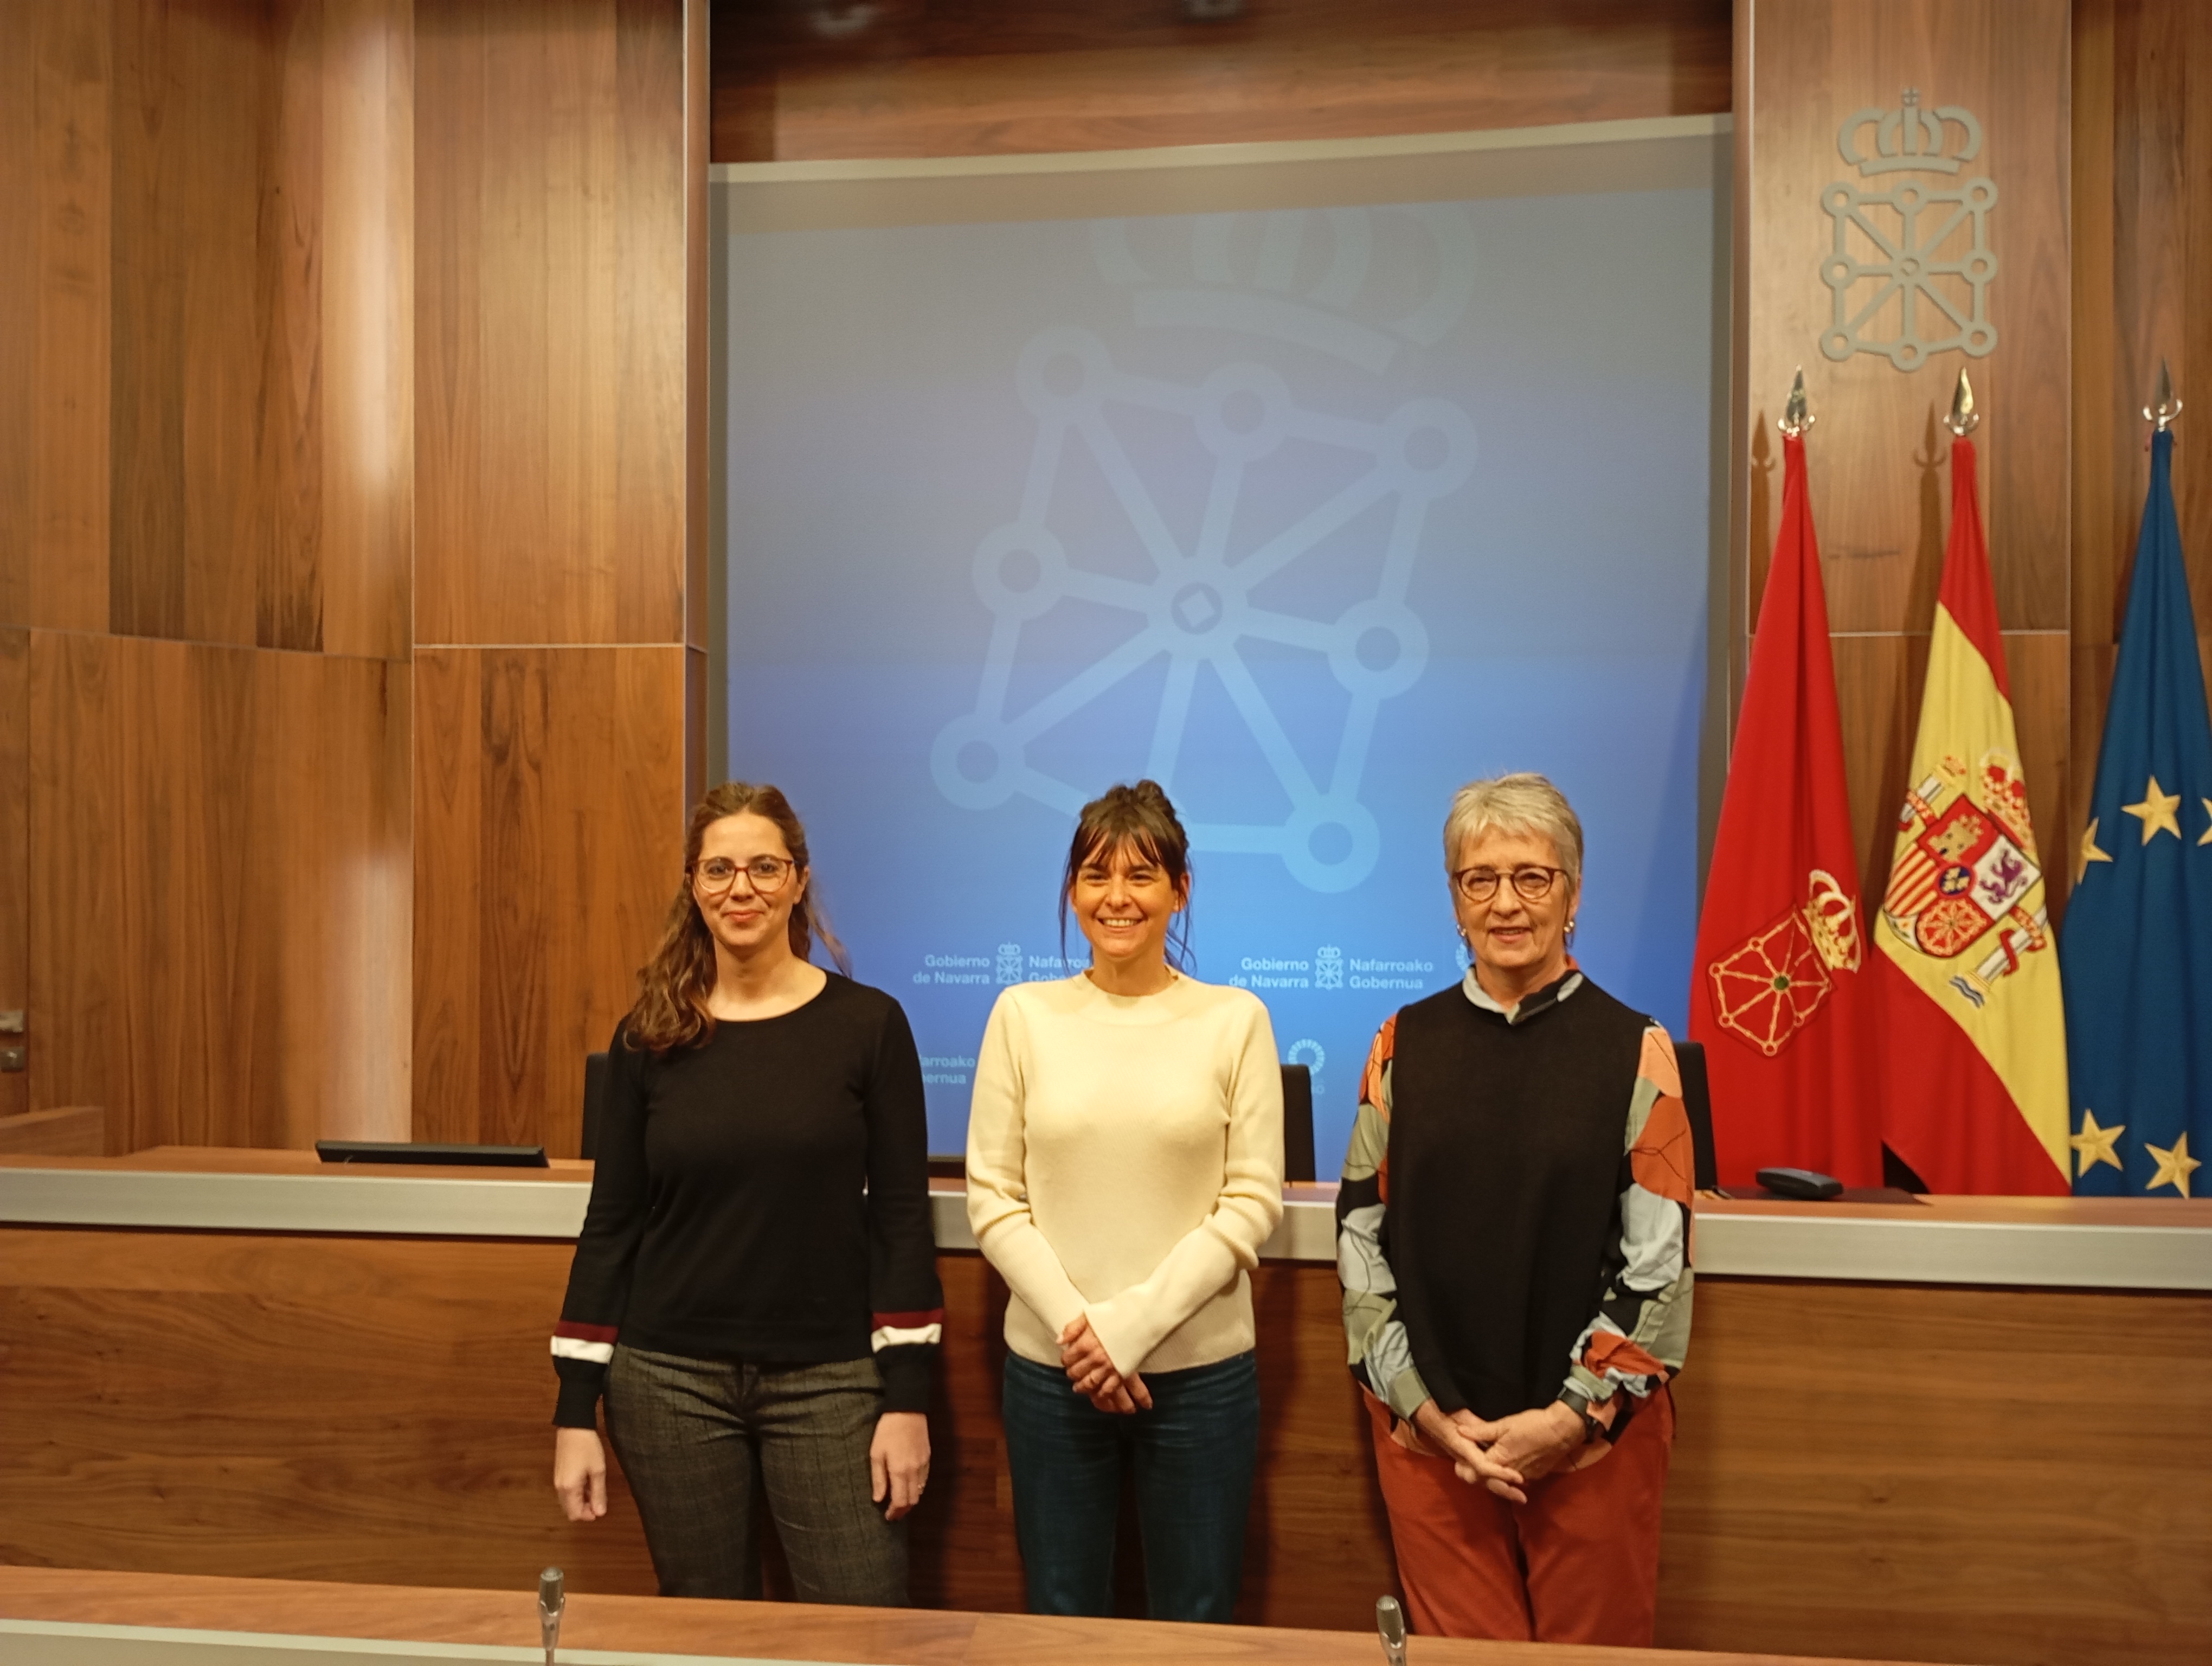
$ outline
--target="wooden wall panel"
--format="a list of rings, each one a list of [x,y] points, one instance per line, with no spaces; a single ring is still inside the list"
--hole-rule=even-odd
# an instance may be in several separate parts
[[[1194,21],[1177,6],[1129,0],[1051,9],[994,0],[872,7],[850,30],[811,29],[802,14],[738,0],[716,0],[714,155],[716,161],[994,154],[1352,137],[1718,112],[1729,106],[1729,9],[1726,0],[1669,0],[1627,9],[1587,0],[1510,5],[1468,0],[1390,0],[1355,7],[1315,0],[1247,6],[1235,18]]]
[[[580,0],[532,8],[407,0],[37,0],[0,15],[0,196],[22,233],[0,252],[0,621],[46,629],[31,651],[28,824],[39,885],[27,976],[53,1045],[31,1102],[113,1104],[119,1139],[295,1142],[318,1134],[396,1134],[411,1118],[415,918],[442,922],[454,877],[410,854],[412,780],[443,781],[438,754],[411,756],[415,641],[665,642],[672,697],[632,698],[627,659],[548,696],[562,730],[622,729],[624,761],[665,776],[606,812],[617,829],[641,800],[659,838],[682,818],[689,266],[684,0]],[[466,1046],[510,1094],[491,1122],[539,1119],[544,1070],[569,1068],[572,1036],[605,1031],[637,957],[627,831],[587,849],[560,818],[590,800],[529,704],[549,680],[501,660],[484,675],[493,753],[489,865],[470,845],[465,900],[510,970]],[[589,912],[620,918],[618,955],[536,936],[544,860]],[[431,554],[417,594],[417,507]],[[435,1012],[465,980],[431,978]],[[509,792],[545,774],[550,800]],[[143,818],[175,822],[167,843]]]
[[[1771,426],[1800,366],[1818,423],[1807,441],[1814,513],[1820,533],[1863,884],[1874,895],[1884,885],[1918,710],[1929,630],[1950,520],[1949,434],[1939,425],[1961,368],[1970,374],[1984,418],[1976,435],[1984,513],[2032,805],[2057,908],[2068,886],[2075,746],[2068,632],[2073,607],[2069,244],[2071,13],[2067,0],[1745,0],[1737,23],[1746,69],[1737,100],[1745,405],[1750,425],[1742,544],[1746,631],[1755,620],[1778,507],[1778,453]],[[1908,86],[1928,105],[1962,104],[1980,120],[1984,143],[1969,167],[1997,184],[1989,238],[1999,264],[1987,303],[1998,344],[1985,358],[1945,351],[1909,374],[1873,353],[1833,362],[1820,350],[1834,301],[1820,271],[1833,237],[1820,193],[1838,179],[1879,191],[1910,174],[1860,178],[1839,154],[1836,135],[1845,116],[1863,108],[1895,109]],[[1896,325],[1895,301],[1872,325],[1878,335]]]
[[[2078,759],[2068,829],[2076,838],[2083,824],[2148,479],[2143,406],[2150,403],[2160,361],[2167,361],[2185,404],[2197,392],[2197,411],[2182,418],[2173,479],[2203,658],[2212,667],[2212,471],[2198,464],[2186,440],[2206,402],[2197,385],[2212,384],[2212,313],[2203,299],[2212,289],[2212,9],[2182,0],[2075,0],[2074,53],[2075,235],[2073,250],[2076,514],[2073,524],[2074,739]]]
[[[413,14],[412,0],[322,0],[320,170],[315,184],[322,203],[319,321],[322,392],[321,647],[331,653],[404,660],[411,648],[414,391]]]
[[[258,304],[265,297],[259,233],[264,151],[274,100],[258,9],[242,0],[190,10],[156,0],[115,0],[114,15],[113,398],[110,625],[123,633],[255,644],[263,555],[255,496],[264,412],[256,409],[270,344]],[[272,411],[279,458],[293,411]]]
[[[433,644],[678,642],[683,639],[685,557],[685,163],[681,0],[565,0],[533,8],[532,28],[506,27],[501,7],[441,2],[419,7],[416,21],[416,641]]]
[[[109,26],[104,6],[46,4],[0,8],[0,196],[11,230],[0,253],[0,622],[104,629],[107,613],[109,343]]]
[[[165,1143],[304,1146],[319,1136],[401,1138],[407,1123],[409,1034],[403,972],[409,963],[407,690],[388,662],[72,634],[33,632],[29,677],[30,1023],[40,1049],[33,1091],[38,1105],[105,1104],[125,1149]]]
[[[1658,1640],[1661,1645],[1996,1663],[2124,1662],[2197,1657],[2212,1634],[2212,1512],[2186,1481],[2212,1465],[2212,1438],[2203,1427],[2175,1428],[2159,1409],[2168,1384],[2212,1363],[2212,1302],[2203,1297],[1718,1281],[1701,1285],[1691,1365],[1680,1383],[1680,1431],[1666,1508]],[[2027,1432],[2078,1427],[2089,1444]]]
[[[1811,440],[1813,507],[1821,536],[1832,624],[1837,631],[1927,629],[1948,513],[1948,435],[1935,428],[1961,367],[1968,369],[1986,416],[1977,435],[2000,614],[2009,630],[2067,628],[2067,185],[2069,9],[2063,0],[1764,0],[1751,9],[1753,81],[1742,138],[1751,155],[1750,346],[1747,373],[1752,408],[1771,422],[1800,365],[1819,423]],[[1963,104],[1980,119],[1985,141],[1972,167],[1998,184],[1989,228],[2000,266],[1988,294],[1998,345],[1987,358],[1947,351],[1911,374],[1870,353],[1833,363],[1820,352],[1833,299],[1819,271],[1832,235],[1819,193],[1829,181],[1858,179],[1837,150],[1838,126],[1856,108],[1895,108],[1905,87],[1918,88],[1925,104]]]
[[[17,628],[0,628],[0,1009],[21,1011],[27,1006],[29,945],[28,796],[25,787],[28,768],[29,632]],[[30,1110],[27,1073],[0,1072],[0,1117],[21,1115]],[[0,1047],[26,1041],[24,1037],[0,1037]]]
[[[709,573],[714,545],[714,396],[712,340],[713,282],[709,181],[712,106],[710,0],[683,0],[684,160],[683,185],[684,243],[685,433],[684,482],[685,505],[684,643],[704,655],[717,629],[711,616],[715,592]],[[702,741],[690,751],[704,769],[703,721],[696,732]]]
[[[685,649],[677,647],[620,648],[422,648],[416,653],[416,757],[414,1129],[417,1139],[544,1144],[557,1156],[579,1149],[583,1057],[605,1044],[634,995],[633,973],[650,952],[681,875],[684,804]]]
[[[423,1584],[521,1587],[547,1562],[564,1567],[573,1590],[650,1592],[653,1580],[633,1510],[618,1480],[612,1517],[591,1530],[564,1523],[550,1491],[551,1377],[544,1351],[570,1254],[568,1244],[182,1234],[132,1235],[64,1231],[6,1233],[7,1286],[0,1295],[12,1402],[38,1414],[10,1416],[0,1432],[11,1519],[0,1523],[0,1561],[374,1581],[404,1566]]]
[[[0,296],[10,303],[0,307],[0,623],[27,622],[36,473],[39,240],[35,231],[40,180],[37,114],[39,13],[20,7],[0,9],[0,210],[15,225],[30,224],[32,234],[0,240]]]
[[[2201,1296],[1714,1280],[1704,1284],[1690,1368],[1676,1387],[1680,1423],[1662,1541],[1662,1645],[2041,1666],[2191,1658],[2212,1628],[2212,1519],[2190,1481],[2212,1463],[2212,1299]],[[0,1422],[0,1562],[521,1590],[546,1561],[563,1566],[578,1593],[646,1593],[653,1587],[635,1515],[617,1477],[609,1518],[581,1529],[562,1522],[548,1487],[552,1377],[544,1349],[571,1253],[567,1243],[16,1229],[0,1231],[0,1326],[13,1415]],[[1341,1345],[1333,1268],[1269,1264],[1255,1286],[1267,1427],[1241,1619],[1363,1632],[1390,1576],[1387,1536]],[[915,1595],[919,1604],[1010,1610],[1021,1602],[997,1408],[1001,1296],[979,1257],[943,1256],[949,1326],[933,1414],[935,1481],[914,1523]]]
[[[113,58],[112,528],[105,617],[70,622],[132,635],[402,657],[408,641],[410,344],[410,12],[397,0],[300,0],[184,6],[173,0],[112,0]]]
[[[106,1114],[103,1106],[58,1108],[0,1116],[0,1155],[16,1156],[101,1158],[107,1153]]]

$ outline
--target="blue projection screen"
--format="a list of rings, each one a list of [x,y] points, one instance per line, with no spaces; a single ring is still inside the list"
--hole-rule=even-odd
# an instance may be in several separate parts
[[[1589,845],[1577,956],[1612,991],[1680,1031],[1695,922],[1707,641],[1718,252],[1711,137],[1656,165],[1632,143],[1510,157],[1369,159],[1358,167],[1221,167],[1015,179],[1000,210],[989,177],[876,179],[859,199],[789,168],[716,170],[727,772],[783,786],[810,826],[817,892],[863,978],[903,1001],[925,1059],[933,1150],[963,1149],[973,1058],[997,988],[1081,965],[1079,932],[1063,966],[1056,890],[1075,812],[1109,784],[1148,774],[1167,786],[1194,838],[1194,974],[1253,988],[1267,1002],[1284,1058],[1312,1066],[1323,1177],[1344,1147],[1366,1048],[1384,1016],[1461,975],[1439,832],[1451,793],[1471,777],[1527,768],[1550,774],[1579,809]]]

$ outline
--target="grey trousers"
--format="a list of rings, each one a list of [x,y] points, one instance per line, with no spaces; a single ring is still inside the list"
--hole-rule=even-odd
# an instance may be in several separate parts
[[[667,1596],[758,1600],[762,1595],[761,1557],[755,1529],[755,1486],[762,1485],[801,1602],[895,1607],[908,1604],[908,1559],[904,1523],[890,1523],[872,1498],[869,1451],[882,1398],[881,1378],[872,1359],[782,1368],[698,1360],[616,1346],[604,1391],[608,1433],[640,1511],[661,1593]]]

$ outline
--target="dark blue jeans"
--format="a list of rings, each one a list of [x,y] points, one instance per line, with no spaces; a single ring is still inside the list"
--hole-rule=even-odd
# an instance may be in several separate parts
[[[1256,1355],[1249,1352],[1210,1365],[1143,1375],[1154,1407],[1127,1416],[1101,1413],[1075,1393],[1064,1372],[1012,1354],[1006,1359],[1003,1411],[1017,1527],[1031,1613],[1090,1616],[1112,1615],[1115,1540],[1123,1465],[1133,1462],[1150,1617],[1158,1620],[1228,1623],[1237,1598],[1260,1426]]]

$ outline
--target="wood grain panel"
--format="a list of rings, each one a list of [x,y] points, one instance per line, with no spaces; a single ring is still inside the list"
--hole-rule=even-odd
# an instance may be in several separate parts
[[[322,0],[320,171],[313,184],[321,201],[319,322],[322,392],[320,565],[321,646],[331,653],[400,659],[411,643],[414,395],[413,8],[408,0]]]
[[[8,207],[10,232],[0,253],[0,622],[104,629],[107,611],[110,235],[109,30],[106,6],[40,3],[0,8],[0,202]]]
[[[1934,427],[1965,364],[1986,414],[1979,434],[1993,571],[2002,621],[2008,629],[2066,629],[2069,597],[2067,126],[2069,13],[2063,0],[1762,0],[1751,9],[1753,85],[1741,141],[1750,147],[1748,385],[1753,408],[1777,409],[1799,365],[1820,422],[1812,487],[1833,628],[1839,631],[1925,629],[1940,564],[1943,448]],[[1911,374],[1870,354],[1832,363],[1820,350],[1832,299],[1819,272],[1832,233],[1818,194],[1827,183],[1852,175],[1837,151],[1837,130],[1846,114],[1868,105],[1893,108],[1905,87],[1919,87],[1926,103],[1961,103],[1979,117],[1986,139],[1977,161],[2000,189],[1989,225],[2000,269],[1988,293],[1998,346],[1983,360],[1946,352]]]
[[[1997,1663],[2184,1658],[2212,1623],[2212,1512],[2187,1480],[2212,1462],[2212,1298],[1709,1280],[1703,1287],[1662,1541],[1662,1645]],[[581,1593],[645,1593],[652,1584],[632,1506],[618,1488],[609,1519],[582,1529],[562,1523],[545,1486],[551,1377],[543,1348],[570,1257],[567,1243],[0,1229],[0,1329],[11,1416],[0,1423],[0,1562],[514,1589],[550,1559]],[[1256,1286],[1267,1427],[1242,1618],[1363,1631],[1389,1575],[1388,1544],[1341,1352],[1332,1268],[1268,1265]],[[980,1257],[943,1256],[949,1326],[933,1418],[937,1478],[914,1528],[916,1600],[987,1609],[1020,1601],[996,1410],[1002,1298]]]
[[[684,815],[685,649],[672,648],[418,649],[415,914],[416,1138],[545,1144],[559,1156],[579,1149],[583,1057],[605,1043],[634,995],[633,973],[650,951],[679,878]]]
[[[2075,149],[2074,336],[2077,388],[2074,402],[2075,491],[2081,500],[2073,522],[2073,737],[2076,759],[2068,831],[2077,838],[2085,818],[2148,475],[2142,406],[2149,403],[2160,359],[2169,360],[2182,398],[2212,370],[2212,320],[2200,300],[2212,281],[2212,12],[2183,0],[2077,0],[2074,19]],[[2173,475],[2185,556],[2199,625],[2200,654],[2212,656],[2212,477],[2190,463],[2185,416]]]
[[[0,1009],[21,1011],[28,1006],[29,961],[28,747],[29,690],[29,632],[18,629],[0,628]],[[20,1115],[30,1110],[27,1073],[0,1072],[0,1118]],[[33,1037],[0,1037],[0,1044],[27,1044]]]
[[[270,343],[257,304],[265,298],[260,250],[264,151],[276,101],[261,9],[237,0],[189,9],[158,0],[114,0],[112,540],[110,550],[110,628],[120,632],[246,644],[257,641],[257,592],[262,574],[257,447],[264,419],[275,417],[281,454],[290,414],[258,409]]]
[[[2168,1377],[2160,1358],[2195,1376],[2212,1346],[2212,1305],[2205,1298],[1929,1288],[1908,1297],[1899,1287],[1742,1281],[1701,1286],[1693,1361],[1680,1389],[1680,1432],[1667,1507],[1659,1640],[1663,1645],[1780,1649],[1812,1644],[1844,1654],[2001,1662],[2188,1658],[2212,1632],[2203,1568],[2212,1550],[2212,1511],[2179,1481],[2212,1461],[2204,1429],[2175,1430],[2156,1409]],[[2018,1435],[2075,1419],[2096,1446]],[[1786,1332],[1794,1364],[1783,1364],[1771,1339]]]
[[[306,1145],[319,1136],[401,1138],[408,1097],[406,860],[408,702],[403,684],[387,662],[35,631],[30,647],[30,1003],[35,1106],[100,1103],[111,1110],[123,1148],[163,1143]]]
[[[1729,22],[1727,0],[1669,0],[1627,10],[1579,0],[1515,6],[1402,0],[1351,8],[1309,0],[1245,9],[1237,18],[1195,22],[1178,8],[1121,0],[1076,8],[1041,9],[995,0],[873,8],[857,27],[832,35],[805,27],[799,15],[725,0],[715,5],[714,161],[1000,154],[1390,134],[1717,112],[1729,105]]]
[[[2121,382],[2116,290],[2120,274],[2115,231],[2118,204],[2115,68],[2115,0],[2075,0],[2073,21],[2072,179],[2073,386],[2074,496],[2069,629],[2076,645],[2110,643],[2116,636],[2118,616],[2114,599],[2116,566],[2132,550],[2121,508],[2136,470],[2124,418],[2131,415]]]
[[[75,1106],[0,1115],[0,1154],[14,1156],[100,1158],[106,1153],[107,1146],[106,1115],[103,1107]]]
[[[532,28],[503,27],[500,7],[452,3],[420,11],[416,46],[416,641],[425,643],[681,641],[685,563],[684,131],[681,0],[568,0],[533,9]]]
[[[29,235],[11,246],[8,339],[26,330],[32,356],[7,382],[25,420],[1,425],[0,470],[23,477],[0,516],[0,610],[26,623],[302,649],[323,647],[325,605],[337,596],[339,649],[401,655],[406,645],[407,437],[405,260],[390,248],[409,211],[406,149],[391,143],[392,65],[405,70],[411,13],[397,0],[289,0],[283,4],[46,1],[9,8],[11,152]]]
[[[685,325],[684,352],[685,644],[703,654],[714,634],[709,571],[714,545],[713,434],[714,429],[712,329],[714,265],[708,185],[712,121],[711,0],[683,0],[684,131],[684,191]],[[704,723],[694,733],[693,749],[704,766]]]
[[[651,1592],[652,1578],[633,1508],[620,1491],[610,1520],[589,1530],[563,1523],[550,1490],[550,1374],[544,1352],[571,1249],[556,1243],[325,1239],[214,1234],[111,1234],[62,1230],[0,1234],[0,1316],[11,1402],[40,1413],[9,1418],[0,1434],[13,1520],[0,1523],[0,1561],[374,1581],[404,1566],[408,1583],[516,1586],[548,1561],[564,1566],[575,1590]]]
[[[0,239],[0,623],[27,623],[36,470],[39,240],[34,234]],[[0,207],[13,222],[35,221],[40,178],[37,114],[39,12],[19,6],[0,9]]]

